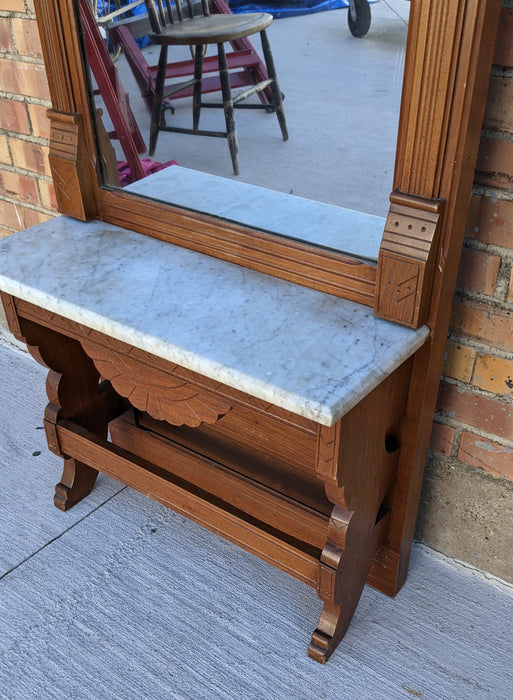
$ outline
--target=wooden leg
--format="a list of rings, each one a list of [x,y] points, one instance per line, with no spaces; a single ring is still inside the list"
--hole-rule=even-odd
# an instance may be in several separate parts
[[[199,126],[201,110],[202,94],[202,82],[203,64],[204,46],[195,46],[195,53],[194,81],[193,104],[193,129],[197,130]]]
[[[282,94],[279,85],[276,71],[269,41],[265,29],[260,34],[261,38],[262,48],[269,78],[272,79],[271,87],[273,98],[273,102],[281,130],[282,136],[284,141],[288,140],[288,133],[283,105]]]
[[[234,175],[239,175],[238,146],[238,141],[235,127],[234,110],[231,93],[230,80],[224,46],[222,43],[218,45],[218,52],[219,70],[223,101],[223,105],[225,117],[227,136],[232,162]]]
[[[72,458],[64,458],[64,467],[61,481],[55,486],[54,505],[61,510],[65,511],[69,509],[79,501],[90,493],[93,487],[97,477],[98,471]]]
[[[347,631],[361,596],[374,554],[386,540],[389,518],[385,516],[376,523],[377,515],[370,512],[364,515],[349,511],[343,507],[335,505],[330,520],[328,539],[321,556],[318,593],[324,603],[319,623],[313,634],[307,654],[320,663],[325,663]]]
[[[44,423],[49,449],[64,459],[64,468],[61,480],[56,487],[54,502],[56,506],[62,510],[67,510],[89,493],[94,485],[98,471],[63,453],[60,447],[56,427],[60,420],[70,420],[92,432],[103,439],[107,438],[109,417],[118,410],[110,399],[114,393],[107,383],[100,384],[100,376],[93,363],[78,341],[24,319],[20,319],[21,333],[32,355],[42,364],[50,368],[47,379],[46,386],[49,402],[45,410]]]
[[[107,416],[104,403],[99,391],[99,374],[93,363],[85,353],[79,343],[62,338],[66,346],[72,345],[72,354],[68,346],[67,358],[69,363],[67,367],[61,367],[62,373],[50,370],[47,380],[47,394],[50,402],[45,411],[45,429],[50,449],[64,459],[64,467],[61,480],[56,486],[54,500],[55,506],[65,511],[89,494],[95,483],[98,471],[67,455],[62,453],[56,433],[56,425],[61,418],[71,418],[79,424],[103,438],[107,438]]]
[[[326,542],[320,557],[318,580],[318,594],[324,605],[318,626],[313,635],[307,654],[321,663],[325,662],[343,637],[351,621],[370,571],[372,561],[380,547],[387,543],[391,513],[385,500],[395,479],[400,451],[400,430],[406,395],[410,366],[406,365],[399,369],[333,426],[329,428],[322,426],[318,428],[317,474],[323,480],[327,498],[333,505],[329,523]]]
[[[149,145],[149,155],[153,156],[155,151],[159,130],[162,123],[163,115],[163,97],[167,60],[167,46],[161,46],[158,67],[152,109]]]

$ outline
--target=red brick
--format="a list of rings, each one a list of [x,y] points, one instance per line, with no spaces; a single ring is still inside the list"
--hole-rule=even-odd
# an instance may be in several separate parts
[[[32,134],[36,137],[46,138],[49,139],[50,135],[50,121],[46,115],[47,111],[47,107],[30,104],[28,108],[30,120],[32,127]]]
[[[36,20],[12,18],[12,30],[18,53],[24,56],[37,57],[42,57],[41,42]]]
[[[487,138],[482,138],[480,144],[474,179],[476,183],[486,186],[492,187],[505,188],[509,189],[513,187],[513,142]]]
[[[0,175],[1,183],[1,192],[6,196],[24,201],[33,204],[39,204],[39,197],[35,179],[32,177],[11,172],[5,171]]]
[[[444,376],[459,380],[464,382],[469,383],[471,379],[476,355],[476,350],[467,346],[449,341],[447,341],[442,372]]]
[[[46,221],[53,217],[47,213],[32,209],[24,208],[23,215],[24,224],[26,228],[30,227]]]
[[[504,402],[488,397],[476,394],[445,382],[440,385],[437,408],[440,414],[456,420],[464,424],[506,439],[513,439],[513,407],[510,402]]]
[[[501,14],[499,29],[496,43],[494,59],[493,60],[494,64],[502,66],[513,66],[513,44],[512,40],[513,32],[513,8],[503,8]]]
[[[498,395],[509,395],[513,394],[513,360],[511,360],[487,354],[483,354],[478,356],[475,367],[473,383],[480,388]]]
[[[0,0],[0,11],[23,12],[25,12],[25,5],[24,0]]]
[[[450,426],[438,423],[433,423],[430,444],[430,449],[434,452],[439,453],[443,455],[450,456],[455,432],[455,429]]]
[[[20,215],[19,210],[13,203],[0,200],[0,221],[3,227],[13,229],[17,231],[24,228],[23,222]]]
[[[57,202],[53,183],[45,180],[39,180],[39,189],[41,197],[41,201],[42,205],[49,209],[57,209]]]
[[[466,235],[487,244],[513,249],[513,202],[499,200],[494,202],[491,198],[483,196],[474,196],[472,200]]]
[[[3,163],[11,165],[12,163],[12,159],[9,151],[8,138],[4,135],[0,134],[0,163]]]
[[[0,129],[26,134],[30,134],[30,130],[26,105],[24,103],[5,99],[0,99]]]
[[[50,100],[50,95],[44,65],[40,64],[26,62],[6,59],[0,59],[0,83],[4,91],[19,95],[25,95],[46,100]]]
[[[507,447],[503,445],[487,440],[480,436],[465,431],[462,433],[458,455],[459,460],[468,464],[479,467],[486,470],[513,480],[513,449]]]
[[[513,351],[513,314],[505,309],[495,308],[479,303],[454,301],[451,316],[451,327],[456,334],[475,338],[481,340],[494,347],[509,351]]]
[[[14,166],[39,173],[45,173],[47,169],[44,152],[42,146],[31,142],[19,139],[11,139],[11,150]]]
[[[0,17],[0,51],[7,53],[12,53],[14,49],[14,44],[12,35],[11,24],[10,20],[6,17]]]
[[[484,126],[488,128],[504,131],[513,131],[513,78],[492,76],[490,80],[487,102],[484,120]]]
[[[483,293],[490,296],[494,295],[497,278],[501,262],[501,257],[490,255],[484,252],[464,248],[461,256],[457,287]]]

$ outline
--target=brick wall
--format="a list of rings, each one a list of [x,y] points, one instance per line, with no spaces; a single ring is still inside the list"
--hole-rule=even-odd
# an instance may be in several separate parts
[[[0,0],[0,238],[50,218],[55,212],[55,200],[48,162],[49,123],[46,117],[46,108],[51,105],[32,0]]]

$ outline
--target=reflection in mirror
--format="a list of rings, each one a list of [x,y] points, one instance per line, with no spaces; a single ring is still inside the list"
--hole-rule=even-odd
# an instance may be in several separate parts
[[[155,73],[160,49],[148,41],[149,25],[143,1],[135,0],[127,16],[128,0],[93,0],[79,0],[91,79],[104,183],[143,195],[367,259],[377,258],[392,182],[409,7],[408,0],[379,0],[372,4],[372,25],[364,38],[355,38],[348,29],[348,8],[295,15],[302,0],[290,0],[296,7],[291,16],[276,18],[267,30],[283,94],[289,141],[284,142],[275,116],[263,110],[236,109],[235,118],[239,144],[240,175],[234,178],[226,139],[162,132],[151,160],[148,155],[152,91],[148,89],[148,71]],[[192,97],[182,97],[174,94],[165,115],[166,123],[185,128],[192,126]],[[187,63],[179,82],[190,81],[193,68],[189,46],[172,46],[167,61]],[[200,126],[204,130],[225,131],[223,109],[202,109]],[[257,51],[256,71],[262,54],[258,34],[249,38]],[[216,47],[208,46],[205,62],[215,61]],[[204,101],[220,102],[220,93],[203,94]],[[261,10],[270,10],[273,3],[262,0]],[[214,11],[223,6],[223,0],[214,0]],[[238,56],[239,65],[248,59],[246,53]],[[368,213],[356,217],[346,209]],[[248,101],[259,104],[259,97],[253,94]],[[118,43],[107,40],[108,31]]]

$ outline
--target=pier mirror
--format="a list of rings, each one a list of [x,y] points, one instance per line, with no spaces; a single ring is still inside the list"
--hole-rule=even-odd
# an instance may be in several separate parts
[[[91,107],[89,70],[85,69],[86,37],[78,0],[39,0],[36,9],[52,98],[50,160],[60,212],[82,219],[98,218],[211,255],[374,307],[379,315],[413,327],[429,320],[440,257],[447,262],[451,241],[460,240],[476,154],[500,3],[496,0],[412,0],[405,55],[404,77],[392,192],[377,261],[352,252],[349,246],[320,246],[301,240],[301,235],[279,236],[258,226],[177,205],[171,191],[165,203],[109,184],[99,149],[98,120]],[[349,179],[341,156],[338,177]],[[348,128],[348,124],[333,119],[333,130]],[[348,31],[341,22],[340,32]],[[365,52],[365,39],[359,41]]]

